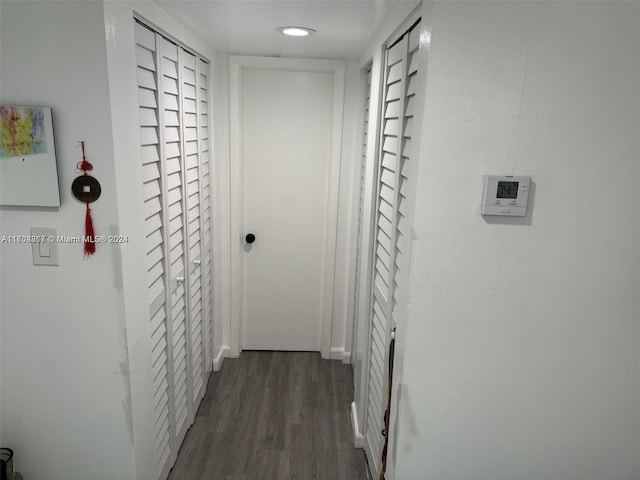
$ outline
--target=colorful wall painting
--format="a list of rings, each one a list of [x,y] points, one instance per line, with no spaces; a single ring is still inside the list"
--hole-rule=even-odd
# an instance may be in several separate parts
[[[60,207],[60,199],[54,136],[52,111],[50,107],[0,105],[0,205],[12,206],[47,207]]]
[[[44,108],[40,107],[20,107],[2,106],[0,109],[0,158],[4,158],[47,153],[47,148],[45,130],[45,121]]]

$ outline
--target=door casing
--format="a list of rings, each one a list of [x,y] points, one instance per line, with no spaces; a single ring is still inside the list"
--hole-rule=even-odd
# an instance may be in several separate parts
[[[230,170],[231,184],[230,188],[231,280],[229,351],[230,357],[237,357],[242,349],[243,267],[243,246],[244,240],[242,231],[243,197],[242,120],[242,80],[243,70],[248,68],[331,73],[333,77],[333,96],[327,213],[325,228],[325,249],[323,263],[321,334],[320,352],[323,358],[331,358],[331,345],[334,304],[334,286],[336,263],[336,243],[338,224],[338,207],[340,176],[345,78],[345,62],[334,60],[320,60],[241,56],[229,56],[230,80]]]

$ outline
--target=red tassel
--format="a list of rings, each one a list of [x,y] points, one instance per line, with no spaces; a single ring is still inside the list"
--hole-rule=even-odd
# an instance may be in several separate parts
[[[82,170],[86,176],[87,173],[85,172],[93,170],[93,167],[91,163],[86,160],[85,149],[85,142],[81,140],[81,143],[83,159],[81,163],[80,161],[77,165],[78,170]]]
[[[94,229],[91,215],[91,211],[87,202],[87,207],[86,211],[85,226],[84,251],[86,255],[92,255],[96,252]]]

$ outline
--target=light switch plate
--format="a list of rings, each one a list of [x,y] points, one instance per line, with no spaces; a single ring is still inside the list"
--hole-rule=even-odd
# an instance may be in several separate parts
[[[33,265],[39,265],[58,266],[59,264],[57,236],[57,230],[54,228],[38,227],[31,227],[30,231],[32,242]]]

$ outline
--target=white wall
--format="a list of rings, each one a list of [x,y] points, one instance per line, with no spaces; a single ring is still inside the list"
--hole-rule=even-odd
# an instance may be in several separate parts
[[[400,402],[395,478],[403,480],[444,479],[640,479],[640,227],[638,182],[640,175],[638,130],[640,126],[640,5],[633,3],[532,2],[528,3],[443,2],[434,4],[432,47],[416,214],[409,321],[398,330],[398,341],[404,343],[404,371],[399,390]],[[528,216],[522,219],[485,219],[478,214],[483,173],[530,174],[535,185]]]
[[[130,418],[128,361],[126,347],[120,257],[127,246],[101,244],[93,257],[84,260],[82,245],[59,244],[60,265],[56,267],[33,266],[30,245],[0,244],[1,280],[1,381],[0,444],[16,451],[16,467],[27,479],[114,479],[131,480],[134,476],[133,437]],[[88,159],[94,166],[93,175],[102,183],[102,197],[91,206],[97,235],[118,233],[118,217],[112,143],[102,4],[95,2],[1,2],[1,50],[0,103],[5,104],[52,106],[62,207],[55,209],[1,207],[0,235],[24,235],[33,226],[55,227],[60,235],[83,235],[85,207],[71,196],[70,184],[77,175],[75,167],[82,157],[76,142],[85,140]]]

